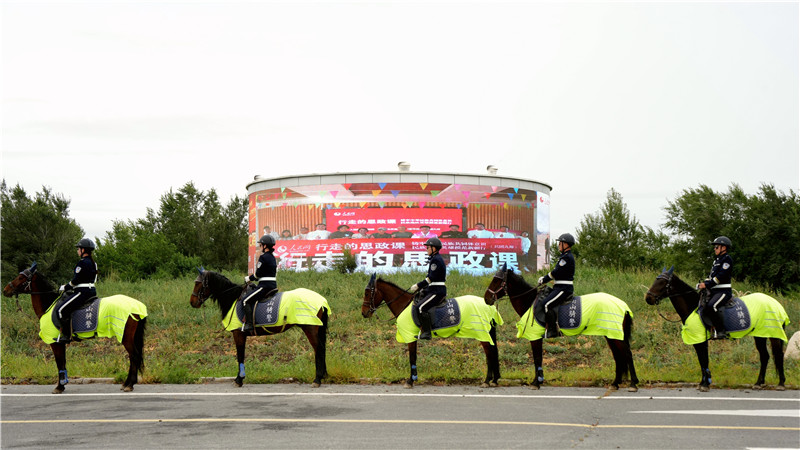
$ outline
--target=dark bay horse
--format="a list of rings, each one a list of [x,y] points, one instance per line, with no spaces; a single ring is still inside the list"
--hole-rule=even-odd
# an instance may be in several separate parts
[[[711,382],[708,346],[709,334],[705,328],[697,312],[700,299],[700,293],[675,275],[673,267],[668,270],[664,270],[655,280],[645,295],[646,302],[651,305],[658,305],[662,299],[669,298],[683,323],[682,334],[684,342],[694,347],[701,369],[701,381],[697,390],[708,392]],[[753,388],[760,389],[764,387],[766,371],[769,360],[769,354],[766,343],[769,337],[775,366],[779,377],[779,384],[776,389],[781,391],[785,389],[785,383],[783,346],[787,339],[784,329],[788,319],[783,306],[774,299],[764,294],[757,293],[740,297],[748,309],[752,326],[744,330],[728,333],[732,339],[753,336],[760,358],[760,371]],[[759,304],[767,306],[762,308]]]
[[[305,307],[312,308],[315,315],[310,315],[304,318],[285,319],[285,323],[274,326],[256,326],[254,331],[256,336],[265,336],[282,333],[296,326],[302,329],[315,353],[316,372],[312,387],[319,387],[323,378],[327,376],[326,359],[326,347],[329,307],[326,300],[315,292],[303,288],[283,292],[282,302],[290,306],[294,303],[303,303]],[[247,338],[251,333],[241,332],[241,323],[234,310],[245,285],[235,284],[219,273],[201,269],[190,298],[191,307],[200,308],[209,297],[217,302],[223,319],[223,325],[232,333],[237,352],[237,360],[239,364],[239,370],[234,382],[236,386],[242,387],[245,376],[245,346]]]
[[[410,305],[413,299],[413,294],[388,281],[377,278],[373,273],[365,289],[362,307],[362,317],[369,318],[384,303],[397,320],[397,340],[408,344],[410,376],[404,383],[404,388],[411,389],[417,379],[417,336],[419,329],[412,320]],[[480,321],[473,320],[473,325],[440,329],[434,329],[433,335],[439,337],[455,337],[472,338],[479,340],[486,356],[487,366],[487,373],[481,387],[496,387],[500,376],[499,355],[497,347],[496,326],[503,323],[496,309],[485,304],[479,297],[467,295],[456,298],[462,312],[461,317],[465,316],[464,311],[473,311],[473,317],[481,317]],[[475,326],[472,330],[467,329],[471,326]]]
[[[584,311],[593,304],[606,310],[605,314],[621,319],[621,330],[608,331],[607,320],[597,315],[585,317],[579,328],[574,331],[562,329],[564,335],[601,335],[605,337],[616,363],[616,376],[609,389],[617,390],[625,374],[630,374],[629,392],[637,392],[639,380],[636,375],[630,344],[631,333],[633,322],[631,313],[624,302],[608,294],[598,293],[580,296]],[[543,342],[544,328],[533,319],[529,311],[543,286],[531,287],[522,277],[511,271],[504,265],[497,272],[485,292],[484,299],[487,304],[492,305],[499,299],[507,295],[515,311],[522,318],[518,324],[518,336],[530,339],[536,374],[530,389],[539,389],[543,381]],[[620,334],[623,339],[615,339],[608,336]]]
[[[139,305],[136,309],[139,313],[128,311],[121,342],[128,354],[130,362],[128,375],[120,390],[127,392],[133,391],[135,385],[138,381],[138,373],[142,372],[144,368],[143,356],[144,340],[147,322],[145,306],[136,300],[123,296],[113,296],[101,299],[101,308],[107,307],[102,303],[113,304],[121,297],[120,307],[114,311],[125,311],[125,305],[134,302]],[[58,288],[37,271],[37,266],[34,262],[31,267],[23,271],[3,288],[3,294],[8,297],[21,294],[27,294],[31,295],[32,306],[42,328],[48,327],[53,329],[57,332],[50,318],[51,308],[59,296]],[[63,392],[68,381],[66,365],[66,343],[52,342],[50,346],[54,356],[59,374],[58,383],[52,393],[59,394]],[[106,337],[114,336],[121,339],[114,331],[102,332],[99,324],[98,329],[94,334],[79,333],[73,342],[94,338],[95,336]]]

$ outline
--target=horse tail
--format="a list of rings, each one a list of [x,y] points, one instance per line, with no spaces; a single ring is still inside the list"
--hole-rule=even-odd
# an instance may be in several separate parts
[[[633,329],[633,319],[630,313],[626,311],[625,316],[623,321],[623,325],[624,339],[626,342],[630,342]]]
[[[322,326],[318,329],[318,350],[325,351],[326,347],[327,336],[328,320],[329,317],[327,308],[322,307],[322,317],[320,318],[322,322]]]
[[[138,373],[142,374],[144,370],[144,360],[143,356],[144,340],[147,322],[147,318],[146,317],[139,320],[137,326],[134,336],[134,348],[133,353],[131,356],[135,363],[135,367],[137,367]]]

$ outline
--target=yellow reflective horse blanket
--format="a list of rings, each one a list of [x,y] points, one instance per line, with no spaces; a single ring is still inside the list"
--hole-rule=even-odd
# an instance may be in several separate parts
[[[733,340],[747,336],[773,338],[779,338],[784,341],[788,341],[784,328],[790,321],[788,315],[783,307],[777,300],[763,293],[755,293],[739,297],[749,311],[750,319],[750,328],[738,331],[730,331],[729,335]],[[687,319],[681,330],[682,338],[685,344],[692,345],[705,342],[710,338],[710,331],[706,329],[696,309]]]
[[[139,319],[147,317],[147,308],[143,303],[133,298],[123,295],[114,295],[100,299],[97,328],[93,331],[75,333],[81,339],[90,339],[94,337],[115,337],[121,343],[123,338],[126,322],[129,317],[136,319],[133,315],[138,315]],[[53,323],[52,318],[52,311],[57,302],[54,302],[40,319],[40,329],[39,336],[45,343],[50,344],[55,342],[60,333]]]
[[[282,292],[282,294],[277,321],[269,327],[288,325],[323,325],[322,321],[316,315],[323,306],[330,313],[331,310],[326,299],[319,294],[311,290],[304,288],[300,288]],[[230,331],[241,329],[243,324],[235,312],[239,301],[235,301],[222,322],[225,330]]]
[[[467,295],[454,298],[460,309],[460,322],[455,326],[444,328],[435,329],[431,332],[434,337],[445,338],[451,337],[470,338],[483,342],[488,342],[495,345],[490,335],[493,322],[497,326],[504,324],[502,318],[494,305],[490,306],[486,304],[483,298],[472,295]],[[413,304],[409,305],[398,317],[396,324],[397,328],[396,337],[397,341],[403,343],[409,343],[417,341],[420,330],[413,321],[412,312]]]
[[[569,329],[562,327],[561,332],[566,336],[583,335],[591,335],[604,336],[611,339],[624,340],[623,321],[626,313],[633,317],[633,313],[625,302],[614,296],[606,293],[600,292],[580,296],[582,309],[581,314],[581,322],[578,327]],[[543,338],[546,329],[535,320],[532,306],[521,317],[517,324],[517,338],[522,338],[533,341]]]

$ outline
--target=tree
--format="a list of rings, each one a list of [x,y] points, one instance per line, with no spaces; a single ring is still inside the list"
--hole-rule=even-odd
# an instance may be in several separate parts
[[[629,211],[620,194],[612,188],[607,195],[606,201],[597,214],[586,215],[577,231],[581,261],[586,264],[601,267],[629,268],[654,267],[658,266],[664,249],[669,239],[666,235],[641,225]]]
[[[69,201],[60,194],[54,194],[48,187],[44,188],[31,199],[19,184],[9,190],[4,179],[0,185],[0,194],[2,205],[2,215],[0,219],[2,263],[2,279],[7,280],[14,276],[21,270],[36,261],[41,269],[53,280],[68,280],[77,259],[75,245],[83,236],[84,231],[69,215]]]
[[[796,193],[790,191],[789,195],[777,192],[773,185],[762,185],[757,195],[747,196],[738,185],[733,184],[726,193],[718,193],[703,184],[695,189],[687,189],[666,207],[667,221],[665,226],[676,234],[672,244],[672,254],[675,260],[674,264],[683,271],[692,273],[699,278],[707,274],[714,257],[710,243],[715,238],[722,235],[729,237],[734,244],[730,252],[734,260],[734,280],[747,278],[752,281],[764,283],[775,289],[800,288],[800,251],[800,202]]]

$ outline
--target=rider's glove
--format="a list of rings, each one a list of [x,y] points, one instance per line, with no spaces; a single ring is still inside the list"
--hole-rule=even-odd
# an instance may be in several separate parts
[[[539,277],[538,281],[538,285],[539,283],[540,285],[544,283],[544,277]]]
[[[245,276],[244,279],[244,283],[247,284],[250,280],[249,276]]]
[[[59,292],[64,292],[66,289],[67,285],[61,285],[59,288]]]
[[[418,290],[418,286],[416,283],[409,288],[409,290],[412,294]]]

